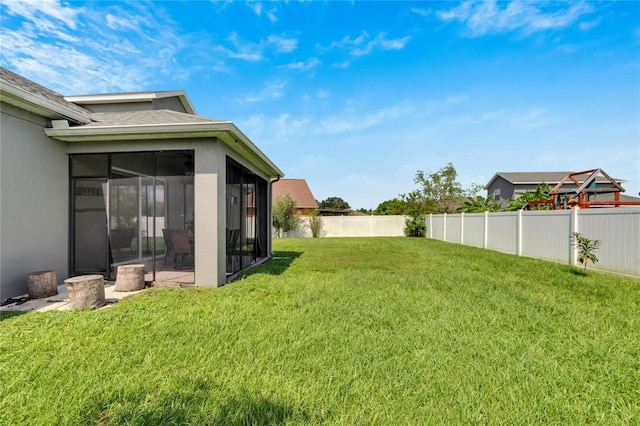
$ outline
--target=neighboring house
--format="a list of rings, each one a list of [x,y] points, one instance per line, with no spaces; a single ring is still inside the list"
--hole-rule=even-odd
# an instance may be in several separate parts
[[[574,173],[569,171],[563,172],[498,172],[492,178],[484,187],[487,191],[487,196],[500,203],[501,207],[508,207],[508,199],[517,199],[519,195],[528,191],[535,191],[539,184],[546,183],[552,188],[560,182],[569,174]],[[598,184],[613,188],[614,186],[609,180],[604,177],[600,176],[597,179]],[[570,182],[562,188],[571,188],[576,186]],[[625,182],[624,180],[615,179],[618,184]]]
[[[288,193],[292,196],[296,203],[296,210],[299,215],[308,216],[318,210],[318,205],[305,179],[281,179],[273,183],[272,200],[273,204],[280,197]]]
[[[59,282],[70,276],[98,273],[112,280],[119,264],[145,263],[148,280],[195,284],[199,286],[220,286],[243,269],[269,258],[271,251],[271,183],[284,174],[233,123],[198,116],[184,91],[125,93],[66,97],[0,67],[0,301],[27,293],[27,273],[43,270],[56,270]]]

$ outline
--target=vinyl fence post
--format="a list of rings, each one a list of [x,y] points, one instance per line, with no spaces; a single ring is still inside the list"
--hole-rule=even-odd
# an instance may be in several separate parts
[[[446,241],[447,221],[447,215],[445,212],[443,215],[443,241]]]
[[[580,208],[579,207],[575,207],[571,209],[570,220],[570,229],[568,242],[569,244],[569,265],[575,266],[578,258],[577,248],[574,244],[573,237],[574,233],[579,231],[578,217]]]
[[[460,244],[464,245],[464,212],[461,212],[460,223]]]
[[[433,239],[433,227],[432,214],[429,214],[428,217],[429,218],[428,223],[428,238]]]
[[[516,255],[521,257],[522,253],[522,215],[523,211],[521,208],[517,213],[516,228],[517,226],[516,235]]]
[[[484,225],[483,236],[483,248],[487,250],[488,244],[488,226],[489,212],[485,210],[484,215],[484,222],[483,227]]]

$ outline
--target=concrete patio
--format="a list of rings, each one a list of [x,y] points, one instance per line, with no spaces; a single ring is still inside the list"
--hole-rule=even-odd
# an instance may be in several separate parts
[[[8,304],[0,307],[0,312],[15,311],[31,311],[42,312],[54,310],[70,310],[68,292],[66,286],[63,284],[57,287],[58,291],[57,295],[39,299],[28,299],[26,295],[12,299],[15,300],[23,299],[26,301],[20,301]],[[105,307],[109,307],[123,298],[134,295],[146,290],[146,288],[142,290],[129,292],[117,292],[114,290],[115,286],[115,282],[110,281],[104,283],[105,297],[106,303]]]
[[[0,306],[0,312],[13,311],[32,311],[43,312],[53,310],[70,310],[68,293],[66,285],[62,284],[57,286],[58,294],[53,296],[39,299],[29,299],[27,295],[12,298],[15,302]],[[193,271],[174,271],[160,271],[156,272],[156,280],[152,282],[151,287],[194,287],[194,275]],[[115,286],[115,281],[105,281],[104,284],[106,307],[110,306],[122,299],[126,297],[134,295],[146,290],[149,286],[142,290],[127,292],[118,292],[114,290]],[[148,286],[153,277],[153,274],[145,274],[145,280]]]

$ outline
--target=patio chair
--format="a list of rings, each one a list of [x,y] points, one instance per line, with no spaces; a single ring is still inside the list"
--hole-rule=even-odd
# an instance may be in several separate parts
[[[175,268],[184,267],[185,256],[191,256],[193,252],[192,251],[191,243],[189,239],[188,234],[186,230],[174,230],[170,233],[171,247],[174,254],[174,262],[176,261],[178,254],[180,257],[180,262],[175,264]]]
[[[171,240],[171,234],[173,230],[171,229],[162,229],[163,237],[165,244],[165,252],[164,265],[166,265],[169,254],[174,251],[173,250]],[[175,263],[175,258],[174,261]]]

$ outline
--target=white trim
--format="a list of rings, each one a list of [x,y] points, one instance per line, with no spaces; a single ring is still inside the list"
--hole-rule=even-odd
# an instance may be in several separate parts
[[[173,97],[177,97],[184,107],[187,112],[192,115],[197,115],[195,109],[191,103],[189,98],[183,90],[177,90],[175,91],[149,92],[137,92],[131,93],[109,94],[81,95],[67,96],[63,96],[66,101],[83,105],[107,104],[128,102],[132,103],[145,102],[149,102],[155,99],[161,99]]]
[[[14,85],[4,80],[0,80],[0,90],[4,102],[18,106],[25,109],[30,110],[29,105],[45,111],[51,115],[49,118],[63,117],[79,123],[86,124],[92,122],[88,117],[70,108],[65,107],[57,103]],[[16,97],[17,105],[11,102],[11,97]],[[6,98],[9,94],[9,99]]]
[[[82,126],[65,129],[48,128],[44,130],[45,134],[54,139],[66,142],[112,141],[133,140],[150,140],[188,138],[217,138],[235,151],[252,155],[255,159],[267,166],[275,175],[284,176],[283,172],[241,131],[231,122],[207,122],[205,123],[190,123],[168,124],[105,126]]]

